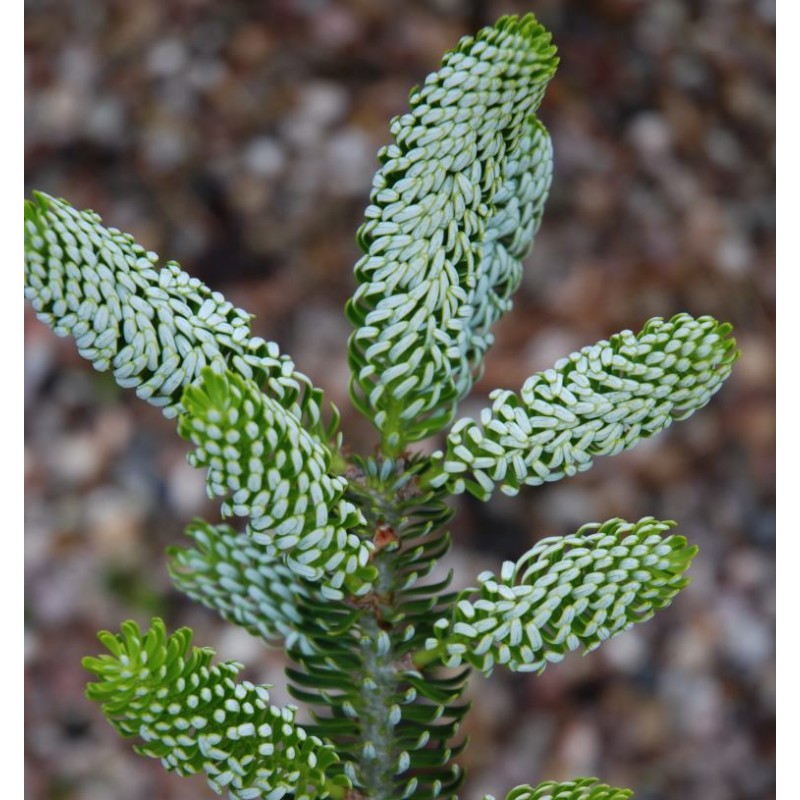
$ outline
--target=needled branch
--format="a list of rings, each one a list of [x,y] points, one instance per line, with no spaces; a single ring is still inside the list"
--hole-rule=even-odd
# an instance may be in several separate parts
[[[424,459],[356,459],[349,475],[348,497],[361,509],[366,521],[363,531],[375,541],[372,562],[378,574],[369,595],[344,602],[302,602],[303,618],[315,623],[299,628],[313,646],[310,652],[289,651],[299,667],[288,670],[292,695],[313,707],[315,722],[308,730],[335,743],[346,774],[358,791],[371,800],[430,799],[453,796],[463,776],[454,759],[462,746],[452,744],[468,706],[461,700],[468,669],[446,676],[418,669],[410,660],[432,633],[432,622],[454,602],[454,594],[446,592],[450,577],[427,584],[423,581],[449,547],[449,537],[443,527],[453,515],[440,493],[419,490],[416,477],[426,464]]]
[[[434,625],[434,635],[414,660],[421,665],[437,659],[451,668],[469,663],[488,676],[498,663],[514,671],[543,671],[548,663],[561,661],[567,653],[583,647],[587,652],[638,622],[649,620],[657,610],[669,605],[675,595],[690,582],[684,575],[698,549],[681,536],[663,535],[676,524],[647,517],[634,524],[617,519],[583,526],[574,536],[544,538],[516,562],[504,562],[499,580],[489,571],[478,576],[479,587],[461,592],[450,617],[439,619]]]
[[[270,395],[324,442],[333,439],[338,427],[338,412],[332,407],[332,420],[326,425],[323,420],[323,393],[298,371],[289,357],[281,353],[277,344],[251,335],[251,316],[182,270],[173,260],[160,265],[159,255],[140,246],[129,234],[104,226],[99,215],[90,210],[78,211],[65,201],[37,192],[32,201],[25,201],[25,293],[41,320],[60,336],[73,336],[79,353],[99,371],[110,370],[120,387],[136,389],[137,396],[160,408],[170,419],[182,412],[182,392],[209,366],[219,373],[229,369],[267,389]]]
[[[291,791],[297,800],[344,798],[348,784],[343,778],[332,782],[327,775],[329,768],[339,760],[334,748],[296,725],[294,707],[280,708],[270,705],[266,687],[234,681],[242,665],[230,661],[211,666],[212,649],[191,647],[191,631],[183,627],[168,637],[162,620],[156,618],[144,634],[134,621],[123,622],[121,635],[102,631],[98,637],[111,653],[83,659],[83,665],[100,679],[88,685],[87,697],[100,703],[109,722],[125,737],[137,737],[144,742],[136,748],[140,754],[160,759],[165,768],[182,775],[204,772],[211,787],[218,793],[226,792],[235,800],[277,797]]]
[[[488,676],[498,663],[516,671],[540,671],[576,649],[589,650],[666,606],[683,587],[695,549],[655,518],[586,525],[570,536],[548,538],[459,594],[450,590],[451,575],[431,576],[450,547],[448,495],[468,491],[480,498],[574,475],[590,467],[595,456],[616,454],[702,408],[727,378],[738,355],[729,325],[684,314],[650,320],[638,335],[628,330],[573,354],[527,380],[519,393],[497,389],[478,420],[462,419],[452,426],[443,449],[429,457],[407,452],[407,445],[444,429],[482,369],[495,322],[509,309],[543,213],[552,174],[552,142],[535,114],[557,62],[549,34],[531,16],[505,18],[460,42],[410,98],[410,111],[390,123],[394,143],[383,149],[358,242],[365,253],[355,268],[358,287],[346,311],[355,328],[348,345],[352,400],[381,433],[374,457],[364,458],[342,449],[335,408],[330,423],[323,421],[322,394],[273,343],[252,336],[249,315],[117,229],[104,227],[96,214],[39,193],[25,208],[25,292],[39,316],[59,336],[74,336],[80,355],[171,417],[179,416],[179,433],[193,445],[189,463],[206,470],[209,495],[221,498],[222,514],[247,519],[247,533],[197,520],[188,530],[194,546],[170,551],[170,572],[178,588],[271,645],[283,641],[294,664],[287,670],[291,694],[308,705],[313,723],[298,726],[295,707],[274,708],[265,687],[236,679],[239,663],[212,664],[212,650],[193,648],[186,627],[169,636],[158,618],[145,633],[129,620],[118,634],[99,634],[109,653],[82,662],[97,678],[86,691],[122,735],[140,739],[136,750],[181,775],[204,773],[212,789],[235,800],[454,800],[464,775],[457,764],[466,680],[473,667]],[[585,778],[515,787],[505,800],[627,800],[631,792]]]
[[[633,794],[630,790],[616,788],[600,783],[594,778],[581,778],[564,782],[554,782],[550,781],[540,784],[535,788],[529,785],[516,787],[507,794],[505,800],[628,800]],[[483,800],[495,800],[494,796],[485,795]]]
[[[307,651],[313,646],[300,630],[303,624],[300,614],[303,600],[313,595],[314,585],[296,575],[278,554],[255,542],[253,538],[226,525],[213,525],[196,519],[185,531],[195,544],[192,548],[175,547],[169,548],[168,570],[175,586],[191,598],[216,611],[227,621],[241,626],[253,635],[274,646],[281,644]]]
[[[507,17],[473,37],[466,37],[444,57],[441,68],[410,94],[410,112],[394,119],[390,128],[396,142],[380,151],[382,166],[374,177],[371,201],[357,239],[365,254],[354,268],[359,285],[346,310],[356,329],[350,339],[351,395],[355,404],[380,430],[387,455],[398,456],[406,444],[441,430],[453,416],[457,402],[468,390],[491,341],[490,325],[510,307],[509,297],[519,283],[522,257],[529,251],[551,181],[550,137],[533,115],[558,64],[550,36],[531,14],[523,18]]]
[[[468,492],[485,501],[497,486],[509,496],[517,493],[522,484],[541,485],[591,468],[595,456],[616,454],[665,429],[675,420],[683,420],[707,404],[730,374],[738,353],[731,326],[707,316],[696,319],[682,312],[668,321],[652,318],[638,335],[626,330],[558,361],[553,369],[533,375],[525,383],[520,394],[498,389],[491,394],[492,406],[482,410],[479,423],[467,417],[456,422],[447,436],[446,451],[433,453],[434,466],[422,479],[434,487],[446,486],[454,493]]]
[[[196,383],[187,388],[182,401],[185,411],[179,421],[179,433],[197,447],[187,458],[193,466],[206,468],[209,495],[224,497],[223,514],[248,517],[248,530],[256,541],[281,552],[297,577],[322,582],[322,592],[331,599],[342,599],[346,589],[355,595],[367,592],[375,571],[367,565],[371,546],[350,530],[364,520],[357,508],[343,497],[348,483],[344,477],[329,474],[330,451],[276,402],[262,393],[254,382],[228,371],[220,376],[207,368]]]

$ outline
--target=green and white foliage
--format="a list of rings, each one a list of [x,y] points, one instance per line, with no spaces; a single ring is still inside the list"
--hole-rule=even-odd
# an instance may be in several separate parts
[[[439,619],[434,626],[435,634],[425,645],[449,667],[457,667],[466,662],[489,676],[497,663],[519,672],[543,670],[549,662],[560,662],[568,652],[583,648],[588,652],[595,649],[605,640],[652,616],[689,583],[685,575],[697,550],[681,536],[664,535],[675,523],[645,518],[634,524],[618,519],[583,526],[574,536],[544,538],[516,562],[504,562],[499,580],[489,571],[478,576],[479,587],[461,593],[450,618]]]
[[[84,659],[82,664],[100,680],[87,686],[87,697],[102,704],[105,715],[124,737],[138,737],[143,743],[136,748],[140,754],[160,759],[166,769],[184,775],[204,772],[212,789],[235,800],[274,799],[293,793],[296,800],[344,796],[346,781],[330,784],[325,773],[338,759],[335,749],[295,724],[295,707],[278,708],[270,705],[266,687],[234,680],[242,666],[234,661],[211,666],[212,649],[191,647],[192,631],[183,627],[168,637],[162,620],[156,618],[144,634],[133,620],[122,624],[121,635],[103,631],[98,636],[110,653]]]
[[[185,410],[179,420],[179,433],[197,447],[187,458],[193,466],[208,468],[207,481],[209,495],[229,498],[222,505],[223,514],[249,518],[248,529],[255,541],[281,551],[294,575],[313,581],[323,580],[322,593],[338,600],[344,596],[342,589],[349,575],[359,580],[350,586],[351,594],[365,593],[372,570],[367,567],[371,545],[349,530],[365,521],[359,510],[343,497],[348,481],[342,476],[329,474],[331,451],[303,428],[298,419],[260,391],[254,382],[229,371],[219,375],[205,368],[199,380],[186,389],[182,400]]]
[[[111,370],[120,387],[135,389],[139,397],[162,409],[167,418],[181,413],[181,394],[207,366],[218,372],[230,369],[266,388],[282,406],[324,439],[331,438],[321,419],[322,391],[313,387],[307,377],[296,371],[290,357],[281,354],[276,344],[251,335],[250,315],[236,307],[171,261],[159,267],[159,257],[136,243],[130,235],[104,226],[95,211],[77,211],[65,201],[37,192],[33,201],[25,202],[25,293],[40,317],[59,336],[73,336],[79,351],[99,371]]]
[[[652,318],[638,335],[626,330],[559,360],[554,367],[527,379],[520,394],[498,389],[491,394],[492,406],[481,411],[480,424],[469,418],[458,419],[447,436],[446,451],[434,453],[435,466],[426,478],[432,486],[447,486],[454,494],[467,490],[480,499],[488,499],[498,483],[504,493],[515,496],[522,484],[537,485],[589,470],[596,455],[614,455],[665,429],[674,420],[683,420],[705,405],[731,372],[738,353],[734,339],[728,336],[732,327],[707,316],[696,319],[682,312],[668,321]]]
[[[391,452],[441,429],[452,417],[457,401],[470,388],[473,375],[492,339],[487,329],[510,305],[508,298],[520,281],[520,260],[529,250],[551,179],[551,147],[543,126],[533,117],[558,61],[549,35],[530,14],[522,19],[507,17],[473,37],[464,37],[455,49],[445,55],[441,68],[410,94],[410,112],[394,119],[390,128],[396,142],[380,151],[381,167],[375,177],[366,219],[358,238],[365,254],[355,268],[359,285],[347,311],[356,328],[350,343],[353,401],[375,423]]]
[[[516,787],[507,794],[506,800],[628,800],[633,794],[630,790],[611,787],[600,783],[594,778],[584,778],[560,783],[550,781],[540,784],[535,788],[528,785]],[[485,795],[484,800],[496,800],[492,795]]]
[[[227,621],[240,625],[253,635],[274,646],[282,645],[305,652],[313,647],[301,629],[307,624],[300,610],[301,602],[312,597],[313,588],[295,574],[280,556],[226,525],[213,525],[196,519],[185,532],[196,543],[194,548],[170,548],[168,568],[173,582],[185,594],[217,612]]]
[[[131,621],[118,634],[99,634],[110,653],[83,662],[98,679],[87,690],[122,736],[140,738],[139,751],[181,775],[204,772],[213,790],[234,799],[458,800],[466,681],[474,669],[488,676],[498,663],[516,671],[540,671],[575,650],[589,650],[669,604],[683,586],[696,549],[655,518],[585,525],[573,535],[547,538],[461,593],[450,589],[451,575],[434,572],[450,548],[451,494],[467,491],[486,500],[498,486],[505,494],[586,471],[596,456],[617,454],[703,407],[726,379],[738,354],[728,324],[686,314],[650,320],[638,335],[627,330],[569,356],[527,380],[519,393],[497,389],[478,420],[459,419],[433,456],[408,452],[407,445],[444,429],[481,372],[495,322],[508,311],[542,215],[552,176],[551,139],[535,114],[557,62],[549,34],[530,16],[504,18],[458,44],[410,98],[410,110],[390,124],[395,143],[383,149],[359,241],[364,253],[355,269],[358,287],[346,310],[356,329],[350,339],[351,398],[381,432],[380,448],[369,458],[343,449],[336,410],[324,421],[321,393],[274,344],[252,336],[249,315],[117,229],[104,227],[96,214],[39,193],[25,207],[25,292],[41,319],[60,336],[72,335],[82,356],[173,418],[193,448],[188,461],[206,470],[209,496],[222,498],[222,514],[246,519],[246,532],[197,520],[187,530],[191,546],[170,549],[169,571],[177,588],[272,646],[283,643],[293,664],[286,671],[290,692],[312,714],[309,726],[297,726],[294,707],[272,708],[265,688],[235,680],[240,664],[211,665],[212,651],[192,647],[188,628],[169,636],[158,618],[145,634]],[[505,800],[628,800],[630,792],[587,779],[514,788]]]
[[[454,371],[460,399],[466,395],[482,368],[483,357],[494,341],[491,326],[512,308],[511,295],[518,289],[523,273],[522,260],[529,254],[542,217],[552,178],[552,146],[549,135],[541,122],[532,116],[526,121],[518,147],[507,159],[503,186],[492,198],[493,213],[488,222],[483,238],[481,262],[477,272],[476,285],[470,290],[469,303],[473,310],[467,341],[468,347],[461,366]]]
[[[292,696],[313,708],[315,724],[308,727],[309,732],[336,742],[344,772],[358,792],[355,797],[425,800],[453,796],[464,776],[454,759],[463,745],[453,743],[468,706],[462,699],[468,668],[445,675],[419,671],[412,661],[432,632],[432,623],[452,605],[456,594],[447,591],[451,576],[428,583],[424,582],[451,544],[444,526],[453,514],[444,493],[418,488],[417,476],[427,463],[423,458],[354,459],[348,491],[365,515],[368,529],[375,531],[376,549],[372,559],[379,574],[369,596],[357,602],[301,602],[304,617],[315,622],[304,628],[313,647],[309,651],[289,650],[300,668],[287,670]]]

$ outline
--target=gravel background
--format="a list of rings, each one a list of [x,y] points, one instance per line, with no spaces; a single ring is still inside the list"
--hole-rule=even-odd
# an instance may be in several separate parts
[[[348,408],[344,302],[353,288],[354,238],[390,117],[404,110],[409,89],[437,66],[443,50],[502,13],[533,11],[553,33],[563,61],[539,113],[554,138],[556,181],[514,312],[500,324],[484,377],[462,412],[475,413],[493,386],[517,388],[528,375],[575,349],[657,315],[709,313],[734,323],[742,354],[733,377],[702,414],[577,478],[485,504],[460,500],[451,562],[461,586],[542,538],[613,516],[674,518],[701,550],[692,571],[694,581],[669,610],[586,658],[574,657],[538,677],[503,674],[472,680],[464,799],[523,783],[590,773],[636,789],[636,800],[767,800],[774,797],[774,4],[768,0],[538,0],[534,2],[323,0],[136,0],[27,0],[26,191],[37,188],[91,208],[256,314],[255,332],[277,341],[341,408],[349,442],[365,450],[374,446],[370,427]],[[276,684],[274,698],[285,701],[281,656],[172,591],[162,555],[193,515],[215,516],[172,424],[92,370],[28,312],[26,318],[26,797],[32,800],[174,800],[212,796],[202,780],[171,777],[155,762],[138,758],[83,697],[82,655],[98,652],[94,631],[156,614],[195,628],[198,642],[250,665],[249,677]]]

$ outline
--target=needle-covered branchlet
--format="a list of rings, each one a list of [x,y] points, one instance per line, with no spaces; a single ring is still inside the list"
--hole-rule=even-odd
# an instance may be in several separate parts
[[[669,522],[613,520],[541,540],[499,570],[482,572],[466,590],[450,587],[452,575],[437,569],[450,547],[451,496],[468,490],[479,499],[577,475],[591,466],[596,456],[617,454],[702,408],[728,377],[737,354],[729,325],[683,313],[647,321],[639,334],[626,330],[568,356],[525,382],[520,391],[497,389],[478,420],[464,418],[449,426],[489,356],[493,324],[509,310],[542,215],[552,176],[551,140],[536,112],[558,61],[549,34],[531,17],[507,17],[459,43],[410,98],[410,111],[390,123],[394,142],[383,149],[359,241],[365,253],[355,268],[357,287],[346,311],[354,326],[349,345],[352,402],[374,425],[380,444],[366,457],[344,445],[337,412],[276,344],[252,336],[249,316],[171,262],[164,263],[126,234],[105,226],[98,215],[40,193],[25,205],[26,294],[41,320],[61,336],[73,336],[81,355],[178,421],[178,431],[190,444],[189,463],[205,471],[209,496],[219,500],[222,516],[242,519],[241,528],[195,520],[187,529],[190,545],[170,548],[168,569],[177,588],[266,643],[287,650],[289,692],[310,711],[311,722],[298,726],[295,706],[273,707],[265,687],[237,681],[238,663],[211,664],[211,650],[193,648],[188,628],[169,635],[158,618],[144,632],[134,621],[99,636],[109,652],[83,662],[96,679],[86,692],[123,736],[139,739],[138,751],[181,775],[204,773],[212,790],[238,800],[381,800],[455,798],[465,775],[459,764],[467,677],[501,668],[538,672],[576,650],[587,652],[665,607],[688,582],[686,572],[697,550]],[[632,794],[590,778],[515,787],[505,800],[625,800]],[[430,456],[409,450],[413,442],[441,433],[444,444]]]

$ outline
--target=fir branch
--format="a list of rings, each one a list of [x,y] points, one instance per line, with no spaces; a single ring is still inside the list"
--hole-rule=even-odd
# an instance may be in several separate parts
[[[212,650],[193,648],[188,628],[168,636],[160,619],[144,634],[134,622],[123,623],[121,635],[99,634],[110,653],[83,662],[99,678],[86,689],[122,735],[144,741],[137,749],[180,775],[204,772],[212,788],[235,799],[453,800],[464,776],[455,760],[465,743],[456,737],[469,705],[462,698],[472,668],[489,675],[498,663],[517,671],[541,670],[579,648],[588,651],[668,604],[683,586],[696,549],[653,518],[586,525],[572,536],[548,538],[459,594],[449,589],[451,576],[429,578],[450,545],[448,495],[467,491],[485,500],[498,485],[506,494],[589,469],[595,456],[619,453],[703,407],[726,379],[738,354],[728,325],[686,314],[650,320],[639,335],[626,331],[587,347],[528,379],[519,394],[497,389],[479,421],[461,419],[450,429],[445,448],[430,458],[405,452],[406,445],[443,429],[480,373],[496,321],[508,311],[542,215],[552,175],[552,143],[535,114],[557,62],[549,34],[531,16],[507,18],[461,41],[410,98],[410,111],[390,124],[395,143],[383,149],[359,241],[365,255],[356,266],[358,288],[346,311],[356,329],[350,339],[351,397],[382,434],[378,454],[368,459],[342,451],[336,409],[328,425],[322,421],[322,395],[274,344],[252,336],[249,315],[118,230],[104,227],[97,215],[39,193],[25,208],[26,293],[41,319],[60,336],[73,335],[81,355],[179,422],[179,433],[194,445],[189,462],[206,470],[209,495],[223,498],[222,513],[248,519],[248,535],[197,520],[188,530],[195,546],[171,551],[170,572],[178,588],[270,644],[283,639],[295,665],[287,670],[292,696],[309,704],[314,723],[298,727],[294,707],[272,708],[266,688],[234,680],[241,666],[232,662],[211,666]],[[505,800],[627,800],[631,792],[586,779],[515,787]]]
[[[134,621],[123,623],[120,635],[104,631],[98,637],[111,653],[83,659],[83,666],[100,679],[87,687],[87,697],[100,703],[107,719],[125,737],[137,737],[145,743],[135,747],[139,754],[161,759],[164,768],[184,776],[204,772],[211,787],[220,794],[226,791],[233,800],[277,799],[292,791],[296,800],[313,800],[327,797],[344,798],[347,784],[345,780],[329,781],[325,772],[339,760],[335,750],[294,723],[295,707],[278,708],[270,705],[266,687],[234,680],[242,665],[230,661],[211,666],[212,649],[191,647],[191,630],[183,627],[168,637],[162,620],[155,618],[144,635]]]
[[[489,676],[497,663],[516,671],[543,671],[548,663],[561,661],[568,652],[584,647],[587,653],[637,622],[645,621],[662,608],[690,581],[684,576],[697,550],[682,536],[662,536],[676,523],[645,518],[634,524],[617,519],[584,526],[573,536],[544,538],[516,562],[504,562],[499,580],[489,571],[478,576],[479,587],[462,591],[449,618],[440,618],[434,625],[434,635],[426,643],[426,649],[414,660],[421,665],[439,659],[450,668],[468,663]]]
[[[506,800],[628,800],[633,794],[630,790],[611,787],[605,784],[601,784],[594,778],[581,778],[565,782],[545,782],[540,784],[535,788],[528,785],[516,787],[507,794]],[[483,800],[496,800],[492,795],[485,795]]]
[[[469,301],[472,311],[462,364],[453,370],[459,399],[466,396],[481,371],[484,356],[493,343],[492,325],[512,308],[511,297],[521,282],[523,271],[522,260],[529,254],[542,217],[552,178],[552,147],[549,135],[540,121],[532,115],[526,122],[518,146],[507,158],[503,185],[492,199],[493,214],[488,221],[482,244],[482,256],[475,285],[470,292]]]
[[[682,312],[668,321],[652,318],[638,335],[626,330],[558,361],[553,369],[533,375],[524,383],[520,396],[509,390],[495,390],[490,396],[492,406],[481,411],[480,423],[465,417],[454,424],[447,437],[446,451],[433,454],[434,466],[423,478],[434,487],[447,486],[454,494],[466,491],[486,501],[498,483],[505,494],[515,495],[522,484],[537,485],[590,469],[595,456],[616,454],[667,428],[673,420],[683,420],[705,405],[730,374],[738,354],[730,326],[707,316],[695,319]]]
[[[221,376],[206,368],[198,381],[186,389],[182,401],[185,411],[179,421],[179,433],[197,447],[187,458],[194,467],[208,467],[207,480],[209,495],[228,498],[222,505],[223,515],[249,517],[248,531],[256,541],[281,551],[294,575],[313,581],[324,580],[322,590],[329,598],[341,599],[346,581],[351,594],[364,594],[375,572],[368,564],[371,546],[349,530],[364,521],[357,508],[343,497],[347,484],[345,477],[329,475],[331,456],[327,448],[307,431],[275,401],[263,394],[253,382],[228,371]]]
[[[288,648],[297,648],[302,652],[309,652],[313,646],[301,629],[313,626],[313,621],[304,621],[301,610],[303,601],[312,597],[314,587],[298,577],[279,555],[254,542],[251,536],[237,532],[228,525],[213,525],[197,519],[185,531],[195,542],[194,548],[169,548],[168,570],[175,586],[192,598],[218,613],[229,622],[240,625],[253,635],[274,646],[282,644]]]
[[[335,742],[346,774],[358,790],[371,800],[430,799],[453,796],[464,775],[453,760],[462,747],[451,744],[468,707],[462,700],[468,669],[446,676],[418,670],[410,660],[433,632],[432,624],[454,602],[455,594],[446,592],[450,577],[428,584],[421,583],[449,548],[450,540],[443,527],[453,514],[441,492],[419,491],[415,478],[425,466],[425,459],[355,459],[347,494],[366,516],[365,528],[374,532],[376,546],[372,561],[379,574],[369,595],[351,603],[305,600],[301,604],[304,623],[299,628],[314,646],[308,653],[292,647],[290,654],[299,666],[288,670],[291,695],[314,708],[315,723],[308,731]]]
[[[378,153],[383,165],[375,176],[371,198],[358,239],[365,253],[355,268],[359,286],[347,310],[356,330],[349,341],[353,400],[381,431],[387,453],[398,454],[406,442],[418,440],[442,428],[452,418],[458,398],[466,392],[489,342],[488,327],[508,306],[507,297],[519,281],[519,260],[528,250],[550,182],[550,146],[545,131],[533,116],[557,62],[549,34],[529,15],[523,18],[507,17],[461,42],[443,58],[442,67],[410,94],[410,112],[393,120],[391,130],[396,142]]]
[[[25,202],[25,293],[42,321],[58,335],[74,337],[79,353],[99,371],[112,370],[115,379],[122,388],[135,388],[137,395],[173,418],[182,411],[181,396],[207,365],[219,373],[228,368],[268,389],[271,396],[323,441],[331,440],[339,420],[335,409],[329,428],[322,423],[322,391],[313,387],[308,378],[296,371],[290,357],[280,354],[277,344],[251,335],[249,314],[237,308],[171,261],[160,267],[158,255],[139,246],[130,235],[102,225],[98,213],[73,209],[66,201],[35,192],[34,200]]]

